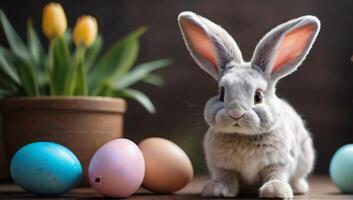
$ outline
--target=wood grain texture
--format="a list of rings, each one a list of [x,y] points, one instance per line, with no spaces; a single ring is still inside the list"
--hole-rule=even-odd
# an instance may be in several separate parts
[[[338,189],[334,185],[331,181],[328,176],[315,176],[310,178],[310,183],[311,189],[309,193],[305,195],[296,196],[295,199],[301,200],[302,199],[333,199],[337,200],[344,199],[353,199],[353,195],[344,194],[340,193]],[[139,190],[136,194],[130,197],[130,199],[150,200],[157,199],[202,199],[200,192],[202,187],[206,180],[206,177],[196,177],[192,182],[183,189],[175,194],[171,195],[166,195],[154,194],[147,191],[143,189]],[[30,194],[25,192],[20,188],[13,184],[0,184],[0,199],[47,199],[45,198],[37,198]],[[60,197],[54,199],[104,199],[104,197],[96,192],[91,188],[76,188],[70,192]],[[241,196],[236,199],[256,199],[256,196]]]

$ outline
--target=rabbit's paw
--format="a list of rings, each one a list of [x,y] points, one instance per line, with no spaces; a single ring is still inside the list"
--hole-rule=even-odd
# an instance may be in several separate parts
[[[202,193],[203,196],[208,197],[235,197],[238,195],[239,189],[239,185],[237,181],[235,181],[232,183],[228,183],[221,181],[209,181],[204,187]]]
[[[308,192],[309,188],[309,184],[308,183],[305,179],[299,179],[298,181],[293,183],[292,185],[293,189],[293,192],[296,194],[306,194],[304,193]]]
[[[273,198],[292,199],[293,197],[293,193],[291,187],[288,183],[283,182],[279,180],[272,180],[267,182],[260,188],[259,193],[259,197],[262,198]]]

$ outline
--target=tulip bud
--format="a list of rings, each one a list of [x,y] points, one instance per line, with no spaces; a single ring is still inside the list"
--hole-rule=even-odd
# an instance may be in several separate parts
[[[65,13],[63,7],[58,3],[49,3],[44,7],[43,11],[42,24],[42,28],[45,35],[50,39],[51,39],[63,36],[64,32],[66,31],[67,25],[67,21]]]
[[[87,47],[91,46],[95,40],[97,35],[98,27],[97,22],[95,18],[91,16],[81,16],[77,21],[74,28],[73,35],[73,40],[76,46],[80,45],[81,44]]]

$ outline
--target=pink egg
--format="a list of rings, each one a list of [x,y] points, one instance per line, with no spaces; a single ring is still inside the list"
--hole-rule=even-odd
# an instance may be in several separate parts
[[[91,185],[97,191],[105,196],[114,197],[128,197],[137,191],[142,183],[145,171],[145,165],[143,155],[137,145],[133,142],[127,139],[115,139],[105,144],[95,153],[90,162],[88,173]]]

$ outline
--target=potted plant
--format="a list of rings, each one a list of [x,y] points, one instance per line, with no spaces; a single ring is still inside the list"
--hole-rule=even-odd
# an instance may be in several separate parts
[[[5,100],[1,101],[2,128],[5,150],[8,162],[20,147],[28,143],[38,141],[50,141],[57,142],[66,146],[74,152],[80,160],[84,170],[83,184],[88,184],[86,173],[89,161],[94,153],[100,146],[109,141],[122,136],[123,116],[126,109],[125,97],[137,100],[151,113],[155,112],[155,108],[147,96],[140,92],[129,87],[139,81],[160,86],[163,80],[150,72],[168,65],[170,61],[165,59],[139,64],[133,68],[139,49],[139,37],[146,31],[144,27],[137,29],[117,42],[99,57],[102,46],[102,38],[98,33],[97,22],[93,16],[83,16],[78,19],[72,32],[67,29],[67,23],[65,13],[61,5],[56,3],[50,3],[44,7],[42,23],[43,32],[49,40],[49,46],[47,52],[43,47],[35,30],[29,20],[27,26],[27,45],[22,41],[11,25],[4,13],[0,9],[0,22],[10,48],[0,47],[0,97]]]

